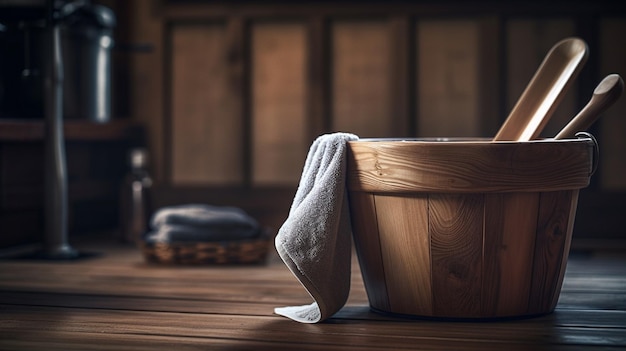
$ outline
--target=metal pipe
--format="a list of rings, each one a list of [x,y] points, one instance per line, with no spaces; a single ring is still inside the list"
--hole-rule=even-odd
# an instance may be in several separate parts
[[[44,142],[45,156],[45,209],[45,225],[44,244],[42,255],[47,258],[56,259],[65,259],[74,258],[79,255],[68,243],[67,222],[68,224],[67,173],[63,127],[63,67],[60,30],[59,25],[56,20],[52,19],[47,23],[46,34],[48,65],[46,70],[45,83],[45,138]]]

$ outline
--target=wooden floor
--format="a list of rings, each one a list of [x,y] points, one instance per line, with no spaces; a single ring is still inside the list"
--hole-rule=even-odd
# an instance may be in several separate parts
[[[357,264],[353,269],[352,291],[347,305],[333,318],[323,324],[301,324],[273,314],[273,307],[311,303],[309,296],[273,252],[267,264],[254,266],[199,267],[162,266],[146,264],[137,249],[106,241],[75,246],[85,252],[96,252],[99,256],[70,262],[52,262],[17,259],[0,259],[0,350],[299,350],[400,350],[417,349],[440,350],[626,350],[626,255],[621,252],[585,254],[572,253],[558,307],[553,314],[532,319],[494,322],[450,322],[394,319],[370,312]]]

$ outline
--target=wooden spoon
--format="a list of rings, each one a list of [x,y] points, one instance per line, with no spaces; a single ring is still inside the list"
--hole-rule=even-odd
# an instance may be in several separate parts
[[[558,133],[555,139],[573,138],[577,132],[586,130],[599,118],[601,114],[619,98],[624,88],[624,83],[621,77],[617,74],[610,74],[601,81],[595,89],[590,100],[584,108]]]
[[[588,58],[588,48],[586,43],[578,38],[567,38],[554,45],[548,53],[493,140],[496,141],[501,140],[528,141],[538,136],[553,113],[558,104]]]

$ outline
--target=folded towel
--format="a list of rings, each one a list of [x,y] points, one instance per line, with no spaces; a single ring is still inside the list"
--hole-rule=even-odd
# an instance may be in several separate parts
[[[162,208],[153,215],[150,222],[152,231],[147,234],[146,241],[151,242],[198,242],[248,239],[257,237],[261,232],[259,223],[240,208],[232,207],[222,207],[200,204],[189,204]]]
[[[145,241],[151,243],[161,242],[164,243],[179,243],[206,242],[225,241],[251,239],[260,236],[260,229],[216,229],[179,225],[173,225],[165,224],[149,232],[145,237]]]
[[[187,204],[185,205],[172,206],[162,208],[153,215],[151,221],[151,225],[154,229],[164,224],[181,225],[211,228],[215,229],[220,228],[228,229],[237,228],[256,228],[259,226],[257,221],[240,208],[224,206],[222,207],[203,204]]]
[[[356,135],[345,133],[334,133],[320,136],[311,145],[302,174],[288,217],[279,230],[275,240],[276,249],[283,261],[315,301],[311,305],[276,308],[275,313],[303,323],[316,323],[329,318],[346,304],[350,288],[351,252],[351,230],[345,181],[347,141],[359,139]]]

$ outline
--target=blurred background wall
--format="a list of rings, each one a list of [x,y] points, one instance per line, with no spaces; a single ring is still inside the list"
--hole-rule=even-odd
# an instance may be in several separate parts
[[[338,131],[352,132],[362,137],[493,137],[550,48],[561,39],[575,35],[589,43],[590,58],[543,133],[546,138],[552,136],[587,103],[597,83],[609,73],[626,74],[626,12],[615,1],[314,1],[100,0],[101,4],[112,8],[117,16],[113,62],[113,119],[129,121],[144,128],[154,179],[154,207],[177,203],[200,202],[240,206],[276,230],[286,217],[310,143],[320,134]],[[626,176],[626,138],[626,99],[620,99],[591,130],[600,143],[600,167],[589,188],[582,191],[574,238],[585,245],[609,245],[626,240],[621,217],[625,212]]]

